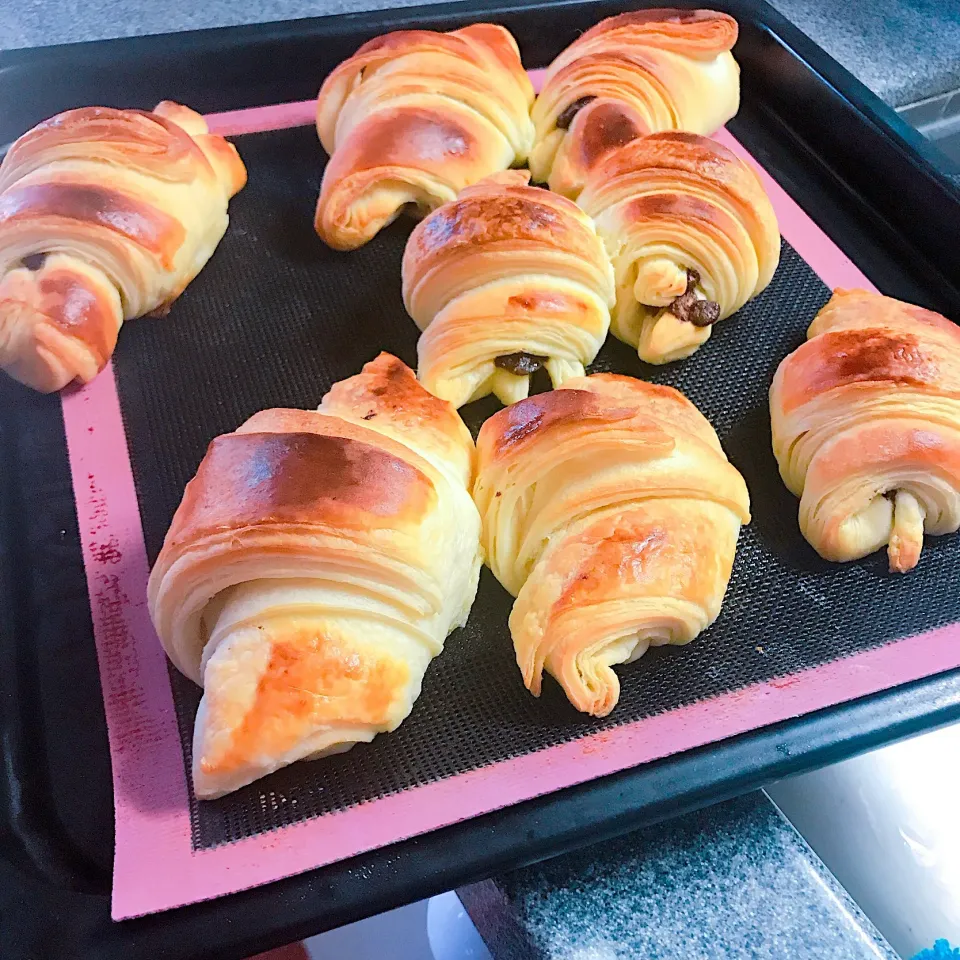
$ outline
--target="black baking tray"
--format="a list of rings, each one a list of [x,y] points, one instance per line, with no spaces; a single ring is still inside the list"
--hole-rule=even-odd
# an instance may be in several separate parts
[[[5,381],[0,386],[0,728],[4,770],[0,785],[0,955],[6,960],[153,958],[237,958],[653,822],[960,717],[960,672],[944,674],[566,790],[262,888],[138,920],[114,924],[109,919],[113,826],[109,755],[73,499],[70,493],[59,401],[55,396],[25,404],[20,387]],[[737,18],[742,28],[736,54],[743,72],[744,103],[734,131],[749,150],[884,292],[960,317],[960,252],[952,241],[960,227],[960,193],[948,178],[959,170],[765,3],[714,3]],[[642,4],[603,2],[465,3],[0,54],[0,145],[57,110],[88,103],[149,107],[162,98],[179,99],[206,113],[312,97],[327,71],[365,40],[385,31],[415,26],[447,30],[482,18],[505,24],[518,39],[528,67],[543,66],[577,35],[602,18]],[[42,482],[24,486],[16,466],[29,458]],[[58,575],[37,577],[39,566]]]

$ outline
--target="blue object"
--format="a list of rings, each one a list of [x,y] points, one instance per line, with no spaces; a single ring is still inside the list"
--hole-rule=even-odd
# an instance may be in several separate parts
[[[941,939],[936,941],[932,948],[923,950],[914,957],[914,960],[960,960],[960,948],[954,950],[946,939]]]

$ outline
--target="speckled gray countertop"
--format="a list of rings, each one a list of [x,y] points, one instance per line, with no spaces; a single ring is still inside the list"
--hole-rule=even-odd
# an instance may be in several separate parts
[[[794,829],[762,793],[754,793],[629,835],[462,889],[457,892],[495,960],[783,960],[787,958],[829,958],[833,960],[893,960],[898,957]]]
[[[897,107],[960,87],[960,0],[849,0],[840,6],[833,0],[773,0],[773,5],[885,100]],[[6,0],[0,4],[0,49],[289,19],[326,14],[407,6],[422,0],[256,0],[244,4],[235,0],[168,0],[162,3],[133,0]]]

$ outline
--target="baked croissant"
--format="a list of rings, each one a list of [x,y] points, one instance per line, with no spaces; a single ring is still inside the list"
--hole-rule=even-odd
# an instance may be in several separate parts
[[[398,359],[383,353],[360,374],[333,385],[317,412],[283,409],[260,411],[233,433],[215,438],[187,488],[148,582],[148,606],[160,639],[174,666],[205,689],[195,725],[193,776],[197,797],[220,796],[294,761],[339,752],[397,727],[411,711],[429,661],[441,651],[447,633],[465,622],[476,592],[479,570],[479,517],[468,493],[475,454],[470,434],[451,406],[429,394]]]
[[[739,104],[739,68],[730,51],[738,36],[737,22],[728,15],[709,10],[650,9],[628,13],[603,20],[565,49],[546,70],[543,86],[532,113],[537,137],[529,162],[534,179],[575,200],[591,167],[608,152],[640,135],[671,129],[710,135],[736,114]]]
[[[636,139],[603,158],[591,172],[577,203],[592,217],[613,261],[617,284],[616,303],[611,315],[611,330],[620,340],[637,347],[641,360],[658,365],[689,356],[710,337],[712,324],[729,316],[767,287],[779,262],[780,238],[775,212],[754,171],[726,148],[707,138],[683,132],[664,132]]]
[[[418,377],[428,390],[457,407],[493,392],[506,404],[527,396],[530,375],[544,365],[555,386],[584,374],[584,366],[594,359],[607,334],[614,297],[613,270],[590,219],[571,201],[530,185],[527,170],[498,173],[463,191],[456,200],[439,208],[415,228],[406,247],[402,267],[404,303],[420,328]]]
[[[473,494],[483,520],[482,541],[490,569],[516,600],[509,621],[518,663],[526,686],[538,697],[544,670],[555,678],[578,711],[606,716],[619,700],[619,680],[611,667],[639,658],[651,646],[688,643],[716,619],[730,577],[740,525],[749,521],[749,498],[743,479],[724,454],[713,428],[691,403],[676,390],[617,375],[597,374],[567,382],[561,389],[522,400],[487,419],[478,436],[478,475]]]
[[[94,107],[68,111],[38,125],[13,144],[0,167],[0,366],[16,379],[44,393],[57,390],[76,380],[89,382],[110,360],[122,321],[150,313],[164,313],[207,262],[227,228],[227,201],[244,185],[247,173],[232,144],[209,132],[202,116],[179,104],[164,101],[151,112]]]
[[[827,560],[843,562],[861,558],[886,545],[891,572],[907,572],[918,563],[925,533],[939,535],[960,530],[960,329],[941,315],[872,292],[838,289],[807,330],[808,340],[781,362],[771,386],[770,403],[773,447],[785,485],[800,499],[799,522],[804,537]]]
[[[410,204],[423,213],[454,199],[460,190],[490,174],[525,161],[534,140],[529,111],[534,99],[533,87],[521,63],[515,40],[505,28],[489,24],[477,24],[448,33],[415,30],[390,33],[368,42],[330,74],[320,90],[317,107],[317,131],[330,158],[323,176],[314,225],[319,235],[330,246],[344,251],[362,246]]]

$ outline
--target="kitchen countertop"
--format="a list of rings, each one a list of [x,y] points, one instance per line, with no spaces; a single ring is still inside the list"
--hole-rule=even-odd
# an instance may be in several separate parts
[[[595,846],[456,891],[495,960],[629,960],[668,960],[740,958],[829,957],[833,960],[894,960],[897,956],[786,819],[763,794],[758,792]]]
[[[840,16],[830,0],[773,0],[773,5],[886,101],[897,108],[960,87],[960,0],[849,0]],[[415,5],[411,0],[265,0],[243,4],[232,0],[169,0],[161,4],[135,0],[22,0],[17,4],[5,3],[0,11],[0,49],[185,30]]]

